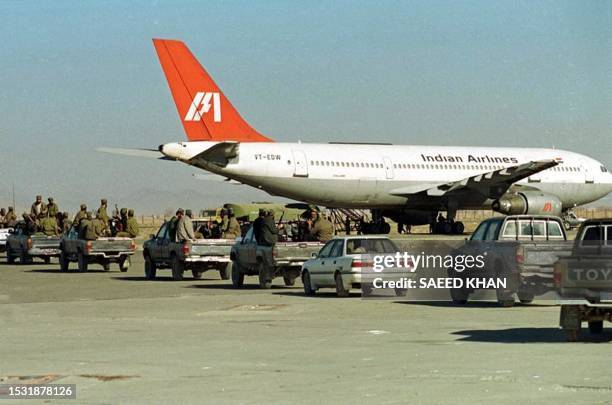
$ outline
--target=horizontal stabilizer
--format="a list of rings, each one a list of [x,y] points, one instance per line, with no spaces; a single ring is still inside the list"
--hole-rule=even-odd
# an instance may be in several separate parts
[[[121,148],[101,147],[96,149],[97,152],[136,157],[151,158],[163,160],[176,160],[171,158],[164,156],[160,153],[158,149],[136,148]]]

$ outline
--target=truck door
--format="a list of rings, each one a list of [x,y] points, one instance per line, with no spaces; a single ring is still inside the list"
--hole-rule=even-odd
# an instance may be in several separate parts
[[[394,177],[393,163],[391,162],[390,158],[386,157],[383,158],[385,168],[386,178],[387,179],[393,179]]]
[[[306,156],[304,152],[299,150],[293,150],[294,164],[294,172],[293,177],[308,177],[308,168]]]

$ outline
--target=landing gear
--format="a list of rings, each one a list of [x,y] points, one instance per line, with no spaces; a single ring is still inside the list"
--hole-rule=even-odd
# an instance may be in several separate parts
[[[380,210],[376,209],[371,209],[372,217],[372,222],[367,222],[363,221],[360,225],[360,234],[389,234],[391,230],[390,224],[386,222]]]
[[[455,221],[457,209],[456,203],[450,202],[447,205],[447,219],[440,213],[431,225],[431,233],[436,234],[457,234],[455,235],[463,234],[465,228],[464,224],[460,221]]]

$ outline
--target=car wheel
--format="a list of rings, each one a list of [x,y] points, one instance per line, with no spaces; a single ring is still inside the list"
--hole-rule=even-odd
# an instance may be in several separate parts
[[[272,283],[270,277],[269,277],[267,269],[263,262],[259,261],[257,264],[257,272],[259,276],[259,282],[260,288],[265,289],[270,289]]]
[[[202,277],[203,272],[199,270],[192,270],[192,275],[194,279],[201,279]]]
[[[452,233],[455,234],[463,234],[465,227],[463,223],[464,222],[457,221],[459,222],[454,222],[452,225]]]
[[[407,289],[405,288],[395,288],[395,293],[397,297],[405,297],[407,294]]]
[[[20,264],[27,264],[32,262],[32,260],[27,253],[28,252],[23,251],[20,256]]]
[[[522,304],[528,304],[532,303],[534,299],[534,295],[532,294],[522,292],[518,292],[520,293],[517,293],[519,300]]]
[[[131,264],[131,261],[129,257],[124,257],[124,258],[120,260],[119,265],[120,271],[123,272],[127,272]]]
[[[174,281],[179,281],[183,280],[184,265],[176,255],[175,254],[172,258],[171,263],[172,277]]]
[[[596,321],[589,321],[588,324],[589,332],[592,334],[602,334],[603,332],[603,320],[600,320]]]
[[[106,272],[109,272],[110,270],[110,263],[102,263],[103,270]]]
[[[350,293],[350,289],[346,289],[343,283],[342,277],[340,273],[338,272],[337,271],[334,277],[336,286],[336,292],[338,297],[348,297]]]
[[[283,274],[283,279],[285,286],[293,286],[295,283],[295,277],[291,275],[287,274],[285,274],[284,276]]]
[[[67,272],[69,269],[69,261],[67,255],[62,251],[60,254],[59,261],[60,267],[60,271],[65,272]]]
[[[78,268],[79,272],[86,272],[88,269],[88,263],[87,258],[82,252],[78,254]]]
[[[15,257],[10,249],[7,249],[6,256],[7,254],[7,263],[10,264],[14,264],[15,262]]]
[[[145,279],[150,280],[155,280],[156,276],[156,269],[157,271],[155,264],[151,259],[149,255],[147,254],[144,259],[145,263],[144,264],[145,275]]]
[[[580,338],[580,329],[564,329],[565,334],[566,338],[566,341],[571,342],[577,342]]]
[[[302,281],[305,295],[308,296],[314,296],[316,292],[316,290],[312,288],[310,276],[309,272],[307,270],[303,273],[302,277]]]
[[[243,286],[244,280],[244,274],[241,270],[241,269],[237,262],[232,262],[232,268],[231,272],[232,286],[235,288],[239,288]]]
[[[51,262],[51,257],[47,257],[49,256],[43,258],[45,264],[50,264]]]
[[[224,280],[228,280],[231,278],[232,272],[233,263],[231,261],[227,263],[223,269],[219,270],[219,274],[221,279]]]

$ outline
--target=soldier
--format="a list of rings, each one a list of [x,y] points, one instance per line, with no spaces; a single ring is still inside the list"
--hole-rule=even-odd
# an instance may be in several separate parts
[[[135,217],[134,216],[134,210],[129,208],[128,212],[127,225],[126,229],[131,238],[135,238],[138,236],[139,232],[139,226]]]
[[[57,236],[60,234],[60,230],[58,226],[55,218],[50,216],[48,211],[46,211],[44,216],[40,222],[40,231],[47,236]]]
[[[76,224],[78,230],[78,234],[80,239],[86,239],[86,233],[87,227],[91,224],[92,220],[93,217],[91,212],[86,212],[85,217],[79,221],[77,226]]]
[[[105,227],[108,227],[109,217],[107,213],[107,200],[105,199],[101,199],[101,204],[97,211],[96,216],[99,219],[104,223]]]
[[[104,232],[105,226],[102,220],[96,215],[96,218],[89,221],[85,228],[84,235],[86,240],[95,240],[100,237],[104,236]]]
[[[14,207],[10,206],[9,205],[7,214],[6,215],[4,219],[5,221],[5,225],[8,227],[13,227],[17,224],[17,219],[16,215],[14,211]]]
[[[183,242],[187,240],[191,240],[196,238],[195,237],[193,228],[193,224],[189,215],[181,215],[178,220],[176,232],[176,242]]]
[[[227,225],[222,228],[223,232],[222,237],[224,239],[235,239],[241,235],[240,225],[235,217],[232,207],[227,210]]]
[[[77,228],[78,231],[80,228],[80,224],[83,219],[87,218],[87,208],[86,204],[81,204],[80,207],[80,211],[78,211],[74,218],[72,222],[72,225]]]
[[[312,240],[317,240],[324,243],[328,241],[332,238],[334,233],[333,224],[327,219],[322,215],[313,210],[310,218],[312,222],[312,226],[310,230],[309,235]]]
[[[32,204],[30,214],[34,216],[34,218],[37,218],[46,207],[44,203],[42,201],[42,197],[43,196],[40,195],[36,196],[36,201]]]
[[[171,241],[176,241],[176,232],[179,219],[184,215],[184,212],[182,208],[180,208],[176,211],[175,216],[173,216],[168,222],[168,234]]]
[[[255,239],[258,245],[259,244],[260,244],[263,239],[262,238],[262,228],[264,219],[266,215],[266,210],[262,208],[260,208],[258,218],[257,217],[253,223],[253,231]]]
[[[72,226],[72,221],[70,221],[68,212],[64,212],[62,215],[61,226],[63,234],[64,233],[68,232]]]
[[[37,230],[36,225],[32,217],[28,212],[24,212],[22,216],[23,218],[23,230],[26,235],[33,235]]]
[[[121,208],[120,213],[120,221],[122,229],[125,233],[127,230],[128,210],[127,208]]]
[[[46,208],[48,212],[48,216],[52,218],[56,218],[57,214],[59,213],[59,209],[57,204],[54,201],[53,197],[49,197],[48,199],[48,203]]]
[[[3,208],[1,208],[0,211],[0,228],[2,228],[6,227],[6,218],[5,220],[6,214],[6,210]]]
[[[275,223],[274,219],[273,210],[267,210],[262,222],[261,227],[261,239],[258,243],[265,246],[273,246],[277,243],[278,239],[278,230]]]

